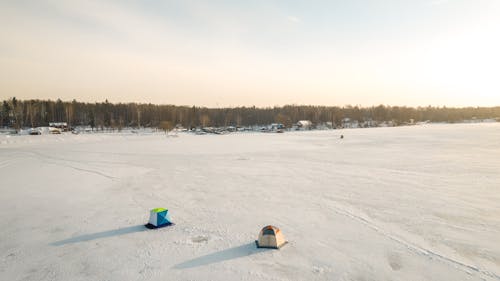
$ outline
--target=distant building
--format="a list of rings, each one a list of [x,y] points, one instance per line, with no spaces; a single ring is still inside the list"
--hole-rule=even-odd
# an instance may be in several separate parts
[[[366,120],[365,120],[362,125],[363,128],[376,127],[378,126],[378,122],[374,120],[370,119]]]
[[[68,126],[66,122],[50,122],[49,125],[49,127],[55,128],[59,129],[63,131],[67,131],[68,130]]]
[[[321,123],[317,125],[316,124],[316,129],[320,130],[324,130],[333,129],[333,123],[331,122],[323,122],[325,123]]]
[[[308,130],[312,129],[312,122],[308,120],[301,120],[296,123],[297,130]]]
[[[358,120],[353,120],[349,118],[344,118],[342,121],[342,127],[345,128],[359,128],[360,126]]]

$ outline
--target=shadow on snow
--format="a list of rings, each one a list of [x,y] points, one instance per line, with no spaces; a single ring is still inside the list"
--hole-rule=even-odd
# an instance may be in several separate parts
[[[122,228],[99,232],[96,233],[86,234],[70,238],[58,241],[51,243],[51,245],[55,246],[59,246],[67,244],[89,241],[97,239],[109,237],[118,236],[131,233],[139,232],[149,230],[143,225],[136,225]]]
[[[176,265],[172,268],[179,269],[185,269],[197,267],[216,263],[224,261],[252,255],[269,250],[269,249],[256,248],[255,242],[250,243],[223,250],[192,259]]]

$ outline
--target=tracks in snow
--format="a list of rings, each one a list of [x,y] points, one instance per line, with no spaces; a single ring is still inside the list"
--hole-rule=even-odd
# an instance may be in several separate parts
[[[71,168],[75,170],[90,173],[104,177],[113,180],[118,178],[102,173],[103,172],[101,172],[89,169],[86,169],[73,166],[66,164],[59,164],[54,162],[46,161],[49,163],[62,166]]]
[[[401,245],[413,252],[417,254],[424,255],[432,259],[435,259],[448,264],[469,274],[476,273],[480,274],[483,278],[485,276],[493,279],[500,280],[500,275],[496,274],[496,273],[483,270],[475,266],[464,263],[465,262],[458,261],[452,258],[415,244],[404,240],[385,231],[368,220],[347,210],[335,207],[328,207],[338,214],[359,222],[380,234],[385,237]],[[482,278],[480,279],[487,280]]]
[[[59,166],[70,168],[79,171],[93,174],[109,179],[113,180],[117,179],[117,178],[99,171],[91,169],[78,167],[70,164],[71,163],[82,164],[82,162],[68,159],[55,157],[38,152],[30,151],[24,151],[20,154],[26,154],[30,157],[33,157],[47,163]],[[0,165],[1,167],[1,162]]]

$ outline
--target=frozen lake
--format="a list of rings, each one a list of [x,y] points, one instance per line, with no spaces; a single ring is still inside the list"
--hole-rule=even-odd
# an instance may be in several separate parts
[[[299,132],[279,134],[248,133],[224,135],[182,135],[167,138],[162,134],[113,134],[17,136],[0,136],[0,280],[500,280],[500,123],[487,124],[429,125],[408,127]],[[254,243],[260,229],[269,224],[279,226],[289,243],[279,251],[256,249]],[[149,208],[168,207],[176,226],[147,231],[143,226],[148,220]]]

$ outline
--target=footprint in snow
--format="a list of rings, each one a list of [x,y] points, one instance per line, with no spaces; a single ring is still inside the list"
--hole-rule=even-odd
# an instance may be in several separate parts
[[[401,269],[403,267],[402,264],[401,258],[399,254],[392,252],[394,253],[390,253],[387,255],[387,259],[388,263],[392,270],[397,271]]]
[[[206,236],[196,236],[191,238],[192,242],[197,243],[208,242],[209,238]]]

